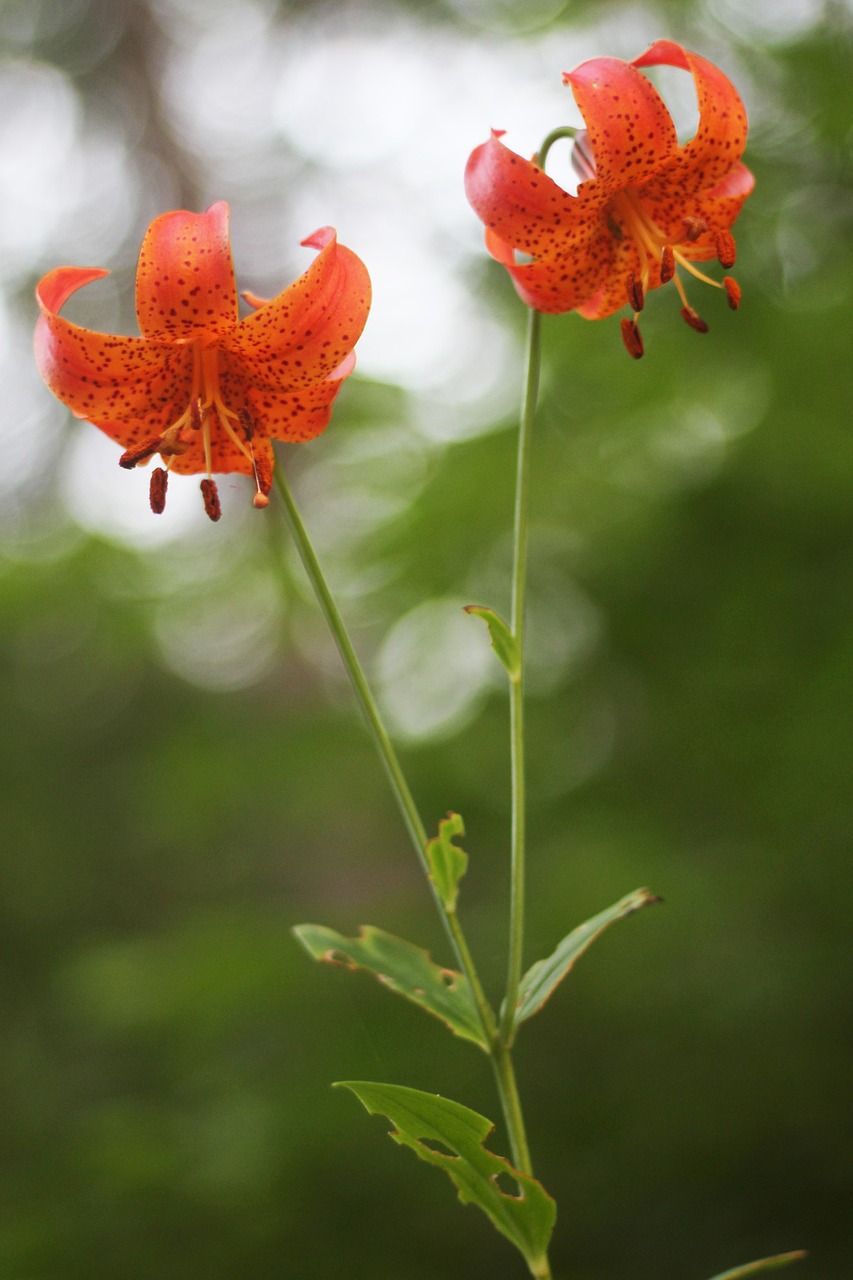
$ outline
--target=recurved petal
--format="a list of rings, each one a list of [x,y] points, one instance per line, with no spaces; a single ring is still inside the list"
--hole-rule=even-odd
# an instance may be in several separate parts
[[[146,337],[171,342],[186,340],[204,333],[221,336],[233,329],[238,320],[237,295],[229,238],[229,210],[225,202],[216,202],[203,215],[181,210],[160,215],[150,226],[142,243],[136,278],[136,307],[140,328]]]
[[[371,301],[370,278],[362,262],[352,251],[337,243],[334,228],[323,228],[301,243],[321,250],[309,268],[297,281],[243,320],[222,344],[223,349],[238,356],[247,382],[276,394],[297,387],[306,387],[326,378],[349,356],[366,323]]]
[[[506,268],[520,297],[529,306],[544,313],[558,314],[577,309],[600,289],[602,281],[608,274],[614,250],[614,238],[605,226],[600,226],[581,253],[574,250],[553,254],[530,263],[516,264],[507,256],[505,245],[487,231],[486,242],[489,250]]]
[[[494,134],[488,141],[475,149],[468,160],[465,173],[465,190],[469,202],[490,233],[509,245],[537,258],[565,251],[568,247],[584,245],[593,233],[598,209],[603,200],[596,200],[592,191],[584,200],[569,195],[536,165],[509,149]],[[503,260],[490,248],[499,261]]]
[[[35,359],[40,372],[49,389],[80,418],[86,418],[107,431],[105,424],[112,424],[108,434],[127,445],[163,429],[171,420],[174,405],[186,401],[191,373],[190,352],[139,338],[104,334],[76,325],[58,314],[59,309],[78,288],[107,274],[99,269],[60,267],[44,276],[35,290],[41,313],[35,331]]]
[[[633,62],[636,67],[668,65],[687,70],[693,75],[699,108],[699,123],[695,137],[680,148],[661,177],[665,183],[686,193],[694,193],[716,185],[730,172],[743,153],[746,143],[748,127],[745,108],[737,91],[722,71],[709,61],[671,41],[661,39]]]
[[[618,58],[602,57],[584,62],[573,71],[564,75],[564,81],[569,84],[586,124],[596,172],[595,182],[605,196],[646,180],[670,162],[677,151],[677,138],[674,124],[663,100],[648,80],[633,65]]]

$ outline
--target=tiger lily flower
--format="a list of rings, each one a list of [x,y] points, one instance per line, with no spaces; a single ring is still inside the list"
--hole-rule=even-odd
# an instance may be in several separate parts
[[[271,440],[304,441],[316,436],[327,426],[336,394],[355,364],[354,346],[366,322],[370,301],[370,280],[358,256],[337,243],[334,229],[325,226],[301,243],[320,251],[304,275],[270,301],[243,294],[255,311],[240,321],[229,235],[229,207],[220,201],[200,215],[182,210],[163,214],[152,223],[143,240],[136,277],[136,310],[142,337],[107,335],[75,325],[58,313],[77,289],[109,273],[99,268],[58,267],[43,277],[35,290],[41,313],[35,331],[36,363],[48,387],[78,417],[90,421],[124,448],[119,465],[130,469],[159,453],[163,466],[152,471],[150,497],[153,511],[163,512],[169,473],[206,473],[201,485],[206,513],[219,520],[220,506],[213,473],[245,473],[255,479],[254,506],[267,506],[274,461]]]
[[[486,248],[508,271],[521,298],[532,308],[549,314],[574,311],[591,320],[606,318],[627,304],[633,316],[622,320],[623,339],[630,354],[637,359],[644,353],[637,319],[648,292],[672,281],[680,299],[682,318],[701,333],[708,327],[688,301],[681,272],[725,290],[730,307],[738,308],[741,289],[730,275],[717,282],[694,265],[716,258],[726,271],[735,264],[735,242],[730,230],[755,182],[740,160],[747,139],[747,120],[743,103],[729,79],[709,61],[669,40],[659,40],[632,62],[610,57],[591,59],[564,76],[587,126],[575,138],[572,161],[580,179],[576,195],[568,194],[537,165],[505,147],[497,131],[471,154],[466,171],[466,194],[486,227]],[[678,67],[693,74],[700,116],[696,136],[681,146],[665,103],[640,69],[660,65]]]

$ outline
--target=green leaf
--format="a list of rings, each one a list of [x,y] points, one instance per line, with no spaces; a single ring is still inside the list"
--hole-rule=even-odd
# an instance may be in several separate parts
[[[532,965],[521,981],[515,1019],[516,1026],[537,1012],[571,969],[578,958],[611,924],[660,899],[643,887],[631,893],[609,908],[577,927],[561,941],[551,956]]]
[[[427,952],[411,943],[372,926],[362,926],[357,938],[348,938],[331,929],[318,925],[304,924],[294,928],[293,933],[314,959],[372,973],[384,986],[408,999],[442,1020],[457,1035],[487,1049],[469,983],[463,973],[434,964]]]
[[[338,1084],[351,1090],[371,1114],[383,1114],[396,1125],[389,1135],[397,1142],[411,1148],[419,1158],[445,1171],[457,1187],[460,1201],[477,1205],[488,1215],[494,1226],[522,1252],[534,1276],[547,1274],[545,1257],[556,1215],[555,1203],[538,1181],[516,1170],[508,1161],[487,1150],[483,1144],[495,1127],[488,1119],[454,1101],[405,1087],[358,1081],[343,1081]]]
[[[510,679],[515,682],[519,679],[521,668],[519,646],[508,625],[499,615],[489,608],[484,606],[471,605],[465,607],[465,612],[483,619],[489,630],[492,647],[508,674]]]
[[[439,836],[427,842],[426,853],[431,876],[438,893],[446,909],[451,912],[455,911],[458,894],[459,882],[467,869],[468,855],[451,842],[455,836],[464,836],[464,824],[460,815],[450,812],[447,818],[439,821]]]
[[[766,1271],[780,1268],[807,1256],[806,1251],[798,1250],[769,1257],[751,1262],[719,1274],[711,1280],[739,1280],[743,1277],[748,1277]]]

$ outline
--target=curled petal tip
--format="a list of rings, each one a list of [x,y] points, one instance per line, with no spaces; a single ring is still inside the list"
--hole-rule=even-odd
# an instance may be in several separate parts
[[[654,42],[638,57],[632,61],[632,65],[639,67],[653,66],[662,64],[675,66],[685,70],[690,70],[689,63],[684,47],[676,42],[668,39],[661,39]]]
[[[493,139],[499,139],[506,135],[507,130],[499,129],[492,128],[490,132]]]
[[[249,290],[243,290],[240,295],[247,304],[256,310],[266,305],[270,299],[260,296]]]
[[[336,229],[330,226],[325,226],[320,228],[304,239],[299,243],[304,247],[310,247],[321,250],[336,239]]]
[[[39,282],[36,288],[36,297],[41,309],[54,313],[58,312],[71,295],[85,285],[110,275],[108,269],[96,268],[61,267],[48,272]]]

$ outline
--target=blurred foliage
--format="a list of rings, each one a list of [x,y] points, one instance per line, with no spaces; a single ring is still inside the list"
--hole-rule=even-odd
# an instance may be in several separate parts
[[[300,24],[383,25],[526,43],[550,22],[567,37],[624,21],[644,42],[666,31],[748,76],[756,189],[738,228],[744,306],[735,318],[716,297],[702,299],[708,338],[682,327],[664,290],[649,301],[644,362],[627,361],[613,324],[549,318],[534,470],[531,601],[529,962],[550,952],[566,931],[645,882],[666,900],[606,934],[520,1039],[519,1066],[537,1172],[558,1201],[555,1274],[590,1280],[702,1277],[749,1258],[802,1246],[812,1251],[802,1273],[837,1280],[850,1274],[851,827],[850,692],[853,682],[853,465],[848,314],[853,275],[850,121],[851,13],[844,3],[734,4],[536,5],[527,10],[490,0],[381,4],[247,4],[279,38]],[[521,1264],[490,1227],[328,1087],[335,1078],[378,1079],[444,1094],[498,1119],[484,1057],[365,978],[311,966],[288,930],[312,919],[351,935],[369,922],[450,958],[395,810],[277,517],[229,510],[215,531],[193,523],[173,542],[110,536],[68,499],[70,458],[79,433],[37,388],[38,419],[15,418],[25,357],[6,376],[9,458],[22,421],[39,450],[3,476],[0,685],[2,988],[0,1273],[18,1280],[163,1280],[344,1274],[359,1280],[521,1276]],[[470,863],[459,902],[490,991],[501,986],[506,916],[507,716],[500,672],[481,624],[454,607],[478,602],[507,615],[515,398],[455,435],[428,426],[466,416],[458,407],[365,377],[348,386],[328,436],[284,458],[361,650],[405,736],[404,761],[429,826],[452,809],[464,814]],[[162,96],[164,52],[200,4],[6,1],[0,23],[11,66],[63,68],[88,120],[122,117],[135,203],[114,250],[124,315],[137,235],[158,201],[199,206],[209,194],[280,204],[282,191],[220,170],[173,129]],[[450,712],[442,721],[414,640],[414,708],[399,697],[401,623],[426,601],[462,619],[443,649]],[[464,259],[469,290],[520,346],[524,315],[499,270],[474,251]],[[58,250],[47,239],[7,265],[7,309],[30,327],[30,286]],[[279,137],[276,173],[296,163]],[[229,6],[211,3],[205,21],[214,29]],[[67,233],[85,234],[85,204]],[[453,686],[468,672],[477,696]]]

